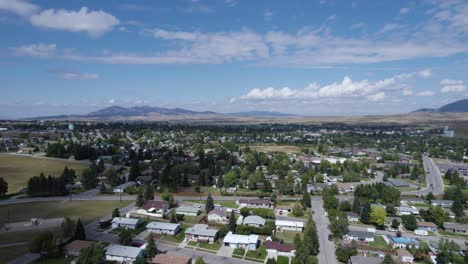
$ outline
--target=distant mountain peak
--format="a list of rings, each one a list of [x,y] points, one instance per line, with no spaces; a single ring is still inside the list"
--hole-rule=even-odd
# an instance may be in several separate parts
[[[468,113],[468,99],[463,99],[458,101],[447,104],[439,108],[433,109],[428,108],[424,108],[411,112],[412,113],[435,113],[439,112],[443,113],[447,112],[456,113]]]

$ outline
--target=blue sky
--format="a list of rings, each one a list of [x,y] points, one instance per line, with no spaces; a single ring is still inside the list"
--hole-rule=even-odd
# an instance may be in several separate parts
[[[403,113],[423,107],[438,107],[446,103],[468,97],[467,81],[468,59],[468,2],[462,0],[378,1],[349,1],[333,0],[299,1],[182,0],[166,1],[66,1],[0,0],[0,79],[1,83],[0,116],[9,118],[59,114],[84,113],[112,105],[133,106],[146,105],[226,112],[268,110],[307,115],[354,115]]]

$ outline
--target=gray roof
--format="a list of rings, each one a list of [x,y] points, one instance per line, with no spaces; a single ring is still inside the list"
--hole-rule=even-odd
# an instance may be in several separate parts
[[[364,231],[350,230],[349,230],[347,234],[348,236],[362,238],[374,238],[375,234],[376,233]]]
[[[139,255],[142,250],[142,249],[135,247],[126,246],[111,244],[108,248],[106,252],[106,255],[116,256],[132,258],[136,259]]]
[[[114,219],[113,217],[112,223],[115,223],[125,225],[137,225],[140,220],[139,219],[129,218],[119,217],[115,217]]]
[[[208,225],[202,224],[197,224],[192,227],[188,228],[187,229],[185,232],[186,234],[190,234],[194,235],[203,236],[213,237],[217,235],[218,230],[213,229],[209,229]]]
[[[399,180],[391,179],[386,180],[394,186],[397,187],[402,187],[409,186],[409,184],[407,182]]]
[[[148,229],[155,229],[170,230],[174,231],[175,230],[181,225],[176,223],[157,222],[151,222],[145,227]]]
[[[350,261],[351,264],[381,264],[383,260],[384,259],[374,257],[356,256],[351,256]]]
[[[210,211],[208,215],[217,215],[223,217],[228,217],[228,214],[226,209],[224,208],[218,208],[216,209],[215,209],[211,211]]]
[[[246,225],[251,224],[261,225],[265,225],[266,221],[266,220],[259,216],[253,215],[252,215],[244,218],[243,223],[244,224]]]
[[[185,206],[181,206],[176,209],[176,213],[179,212],[198,213],[200,210],[200,209],[195,207]]]
[[[346,212],[347,216],[349,217],[353,217],[357,218],[360,216],[356,213],[352,212]]]

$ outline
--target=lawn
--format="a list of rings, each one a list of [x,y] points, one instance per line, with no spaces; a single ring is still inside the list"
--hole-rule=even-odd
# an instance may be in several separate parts
[[[22,255],[29,252],[27,245],[25,246],[8,247],[0,248],[0,264],[5,264],[14,259],[21,256]]]
[[[302,151],[300,147],[291,145],[251,145],[250,148],[258,152],[263,152],[267,153],[272,152],[294,153],[301,153]]]
[[[202,219],[207,215],[204,213],[202,213],[197,216],[188,216],[184,215],[182,222],[188,224],[199,224],[201,220]]]
[[[75,219],[80,218],[85,225],[111,213],[114,208],[121,208],[134,202],[132,201],[121,201],[123,202],[115,201],[54,201],[52,202],[40,202],[3,205],[0,206],[0,225],[1,225],[8,221],[13,222],[26,221],[32,218],[49,218],[70,217]]]
[[[240,206],[236,204],[236,201],[220,201],[214,200],[215,205],[217,203],[223,206],[224,207],[234,208],[238,208]],[[200,204],[202,207],[203,209],[206,203],[206,200],[185,200],[185,202]]]
[[[213,244],[205,243],[201,243],[199,244],[199,248],[208,249],[208,250],[217,251],[221,248],[221,244],[218,242],[214,242]]]
[[[439,233],[440,235],[445,236],[459,237],[468,239],[468,235],[461,234],[457,233],[449,232],[444,230],[440,230]]]
[[[390,249],[390,247],[385,241],[382,236],[376,236],[374,242],[369,242],[369,246],[381,249]]]
[[[180,230],[175,236],[169,235],[155,235],[155,237],[168,242],[179,244],[185,239],[185,231],[187,228],[187,226],[185,226],[181,225]]]
[[[284,256],[278,256],[277,260],[277,264],[289,264],[289,258]]]
[[[281,232],[276,232],[275,236],[279,239],[282,240],[285,244],[289,244],[292,245],[294,241],[296,234],[299,234],[302,238],[302,233],[300,232],[285,231]]]
[[[198,242],[196,241],[189,241],[187,244],[190,246],[194,247],[198,245]]]
[[[264,245],[262,245],[256,250],[251,250],[247,252],[245,259],[254,260],[255,262],[255,259],[259,260],[263,260],[266,258],[267,254],[266,249]]]
[[[2,177],[8,182],[8,193],[12,193],[17,192],[26,186],[30,177],[37,176],[42,172],[46,175],[60,175],[62,172],[65,166],[72,168],[77,171],[77,176],[81,175],[81,171],[89,166],[88,165],[66,160],[54,160],[42,158],[36,158],[28,156],[11,155],[5,154],[0,154],[0,177]]]
[[[245,254],[245,250],[242,248],[237,248],[233,251],[233,255],[238,255],[243,256]]]

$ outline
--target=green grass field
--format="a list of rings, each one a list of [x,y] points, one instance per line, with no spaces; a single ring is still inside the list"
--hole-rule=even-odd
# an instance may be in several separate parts
[[[236,201],[222,201],[213,199],[215,204],[217,203],[223,206],[224,207],[233,208],[237,208],[240,206],[236,204]],[[203,210],[206,203],[206,200],[185,200],[185,202],[196,203],[201,205]]]
[[[89,166],[87,165],[65,160],[54,160],[42,158],[37,158],[26,156],[20,156],[4,154],[0,154],[0,177],[2,177],[8,182],[8,193],[12,193],[17,192],[26,186],[30,177],[37,176],[42,172],[46,175],[60,175],[62,172],[65,166],[72,168],[77,171],[77,176],[81,175],[81,171]]]
[[[106,215],[110,214],[114,208],[121,208],[133,202],[131,201],[121,201],[123,202],[115,201],[56,201],[52,202],[43,202],[27,203],[7,205],[0,205],[0,225],[8,221],[8,217],[10,222],[26,221],[32,218],[56,218],[68,216],[75,219],[80,217],[84,224],[92,222]]]
[[[374,242],[369,242],[369,246],[376,247],[374,248],[386,249],[390,249],[390,247],[385,241],[382,236],[376,236]]]

